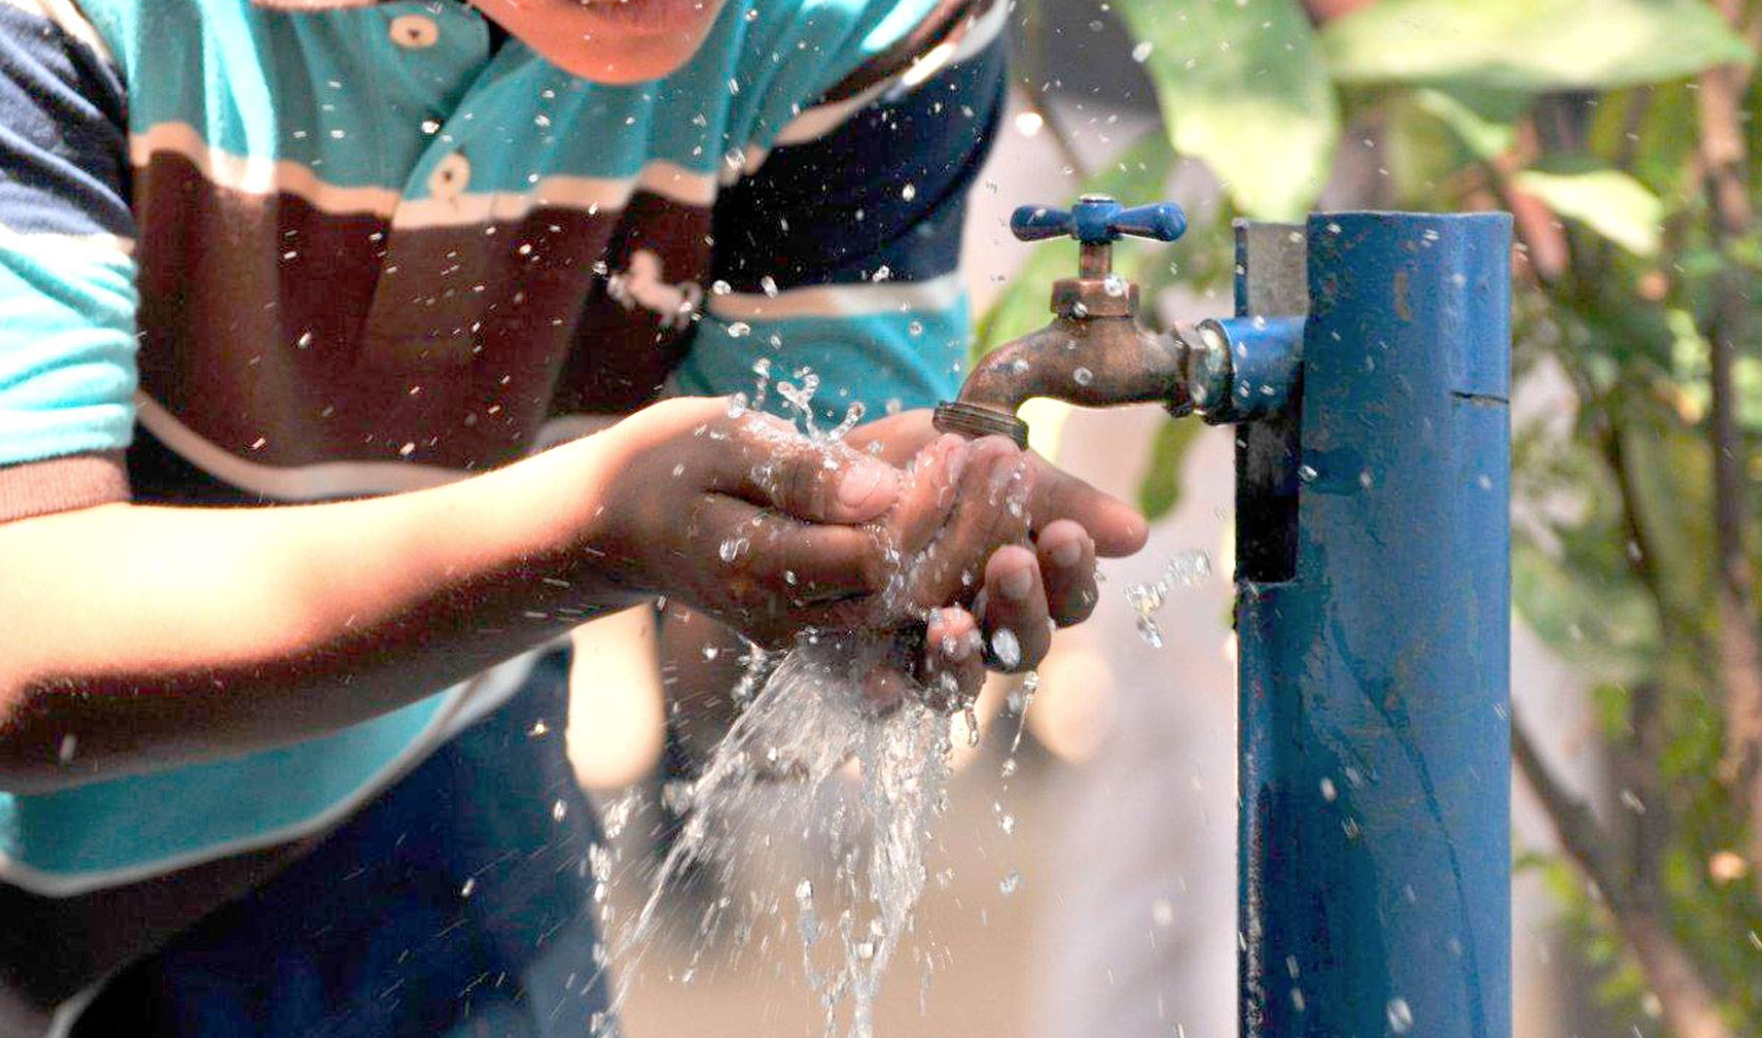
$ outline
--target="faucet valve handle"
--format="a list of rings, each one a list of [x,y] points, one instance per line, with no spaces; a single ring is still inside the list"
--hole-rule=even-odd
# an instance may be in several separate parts
[[[1187,221],[1180,205],[1170,202],[1124,209],[1114,198],[1103,195],[1086,195],[1069,211],[1043,206],[1028,205],[1017,208],[1011,218],[1011,232],[1021,241],[1034,241],[1069,235],[1085,245],[1110,244],[1127,235],[1171,242],[1179,238],[1187,229]]]

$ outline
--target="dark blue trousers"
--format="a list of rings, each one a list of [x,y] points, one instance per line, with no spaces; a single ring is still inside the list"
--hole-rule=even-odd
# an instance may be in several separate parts
[[[577,788],[564,751],[568,655],[560,650],[541,659],[526,687],[495,714],[463,732],[329,837],[314,851],[244,898],[222,908],[113,980],[86,1011],[74,1033],[80,1036],[271,1036],[275,1038],[343,1038],[586,1035],[593,1015],[606,1010],[607,990],[593,963],[595,936],[584,859],[597,833],[589,805]],[[542,718],[549,733],[534,738],[533,727]]]

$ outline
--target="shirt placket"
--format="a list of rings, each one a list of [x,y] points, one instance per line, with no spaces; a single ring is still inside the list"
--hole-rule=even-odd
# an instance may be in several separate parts
[[[392,6],[407,9],[389,14],[386,33],[397,60],[424,62],[446,32],[472,32],[482,44],[473,82],[448,111],[439,90],[421,128],[431,139],[407,178],[387,230],[380,273],[363,328],[363,358],[376,367],[392,369],[450,368],[470,363],[477,350],[477,332],[498,255],[484,238],[494,233],[491,192],[473,190],[472,140],[477,123],[473,108],[483,82],[494,73],[487,29],[480,14],[460,4],[427,2]]]

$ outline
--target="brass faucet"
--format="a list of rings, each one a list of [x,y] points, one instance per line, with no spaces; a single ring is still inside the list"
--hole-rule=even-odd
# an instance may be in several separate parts
[[[1028,425],[1014,413],[1030,397],[1050,397],[1089,407],[1162,401],[1177,415],[1193,410],[1186,377],[1187,345],[1182,337],[1159,338],[1138,325],[1139,288],[1112,270],[1112,244],[1125,234],[1173,242],[1185,232],[1187,222],[1179,206],[1169,203],[1127,209],[1108,196],[1086,195],[1069,211],[1023,205],[1012,215],[1011,228],[1018,240],[1031,241],[1069,234],[1080,242],[1079,273],[1053,284],[1051,308],[1056,318],[1046,327],[994,350],[970,373],[956,402],[944,403],[934,412],[937,429],[974,436],[1004,434],[1025,448]]]
[[[1051,302],[1054,320],[1046,327],[993,350],[969,374],[956,401],[938,406],[934,419],[937,429],[971,436],[1004,435],[1025,448],[1029,426],[1014,413],[1028,398],[1045,397],[1091,407],[1158,402],[1178,417],[1196,413],[1212,424],[1241,422],[1270,415],[1285,407],[1296,381],[1302,351],[1303,317],[1236,317],[1175,326],[1167,336],[1154,335],[1138,324],[1139,289],[1112,269],[1112,244],[1125,234],[1172,242],[1184,233],[1187,221],[1177,204],[1165,203],[1127,209],[1108,196],[1084,195],[1070,211],[1023,205],[1012,214],[1011,229],[1024,242],[1070,234],[1080,242],[1079,275],[1054,283]]]

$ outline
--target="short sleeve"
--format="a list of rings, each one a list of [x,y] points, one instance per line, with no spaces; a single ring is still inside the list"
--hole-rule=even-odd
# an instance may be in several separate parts
[[[122,86],[95,31],[63,0],[0,1],[0,521],[127,498],[128,487],[122,452],[132,437],[136,303],[133,223],[126,198],[127,136]]]
[[[913,35],[911,51],[884,55],[892,70],[871,64],[856,71],[782,129],[759,168],[722,193],[714,213],[714,287],[676,384],[684,392],[710,395],[753,390],[760,365],[781,379],[808,367],[819,377],[818,418],[834,423],[857,401],[871,417],[952,397],[965,367],[970,321],[959,266],[966,197],[989,151],[1003,108],[1006,69],[1001,30],[1005,5],[999,0],[989,9],[939,7],[940,33]]]

